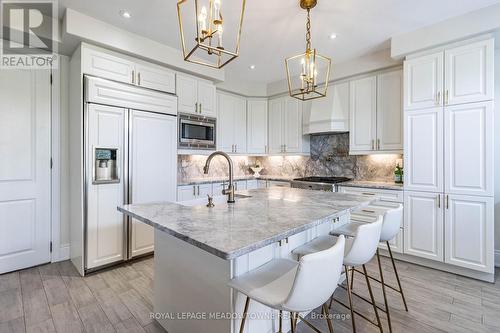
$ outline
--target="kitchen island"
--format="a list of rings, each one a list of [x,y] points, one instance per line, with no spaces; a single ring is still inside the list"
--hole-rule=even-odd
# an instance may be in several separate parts
[[[327,233],[335,227],[347,223],[350,212],[370,203],[371,199],[354,195],[285,188],[269,188],[237,192],[236,204],[227,204],[223,196],[215,198],[215,206],[211,208],[205,206],[207,200],[195,200],[191,202],[136,204],[117,208],[122,212],[155,228],[155,267],[154,304],[155,318],[169,333],[184,332],[237,332],[240,320],[238,315],[243,309],[244,297],[228,288],[226,284],[232,278],[243,274],[275,258],[292,258],[290,251],[317,236]],[[252,302],[249,309],[247,332],[272,332],[277,330],[277,318],[270,320],[276,314],[265,306]]]

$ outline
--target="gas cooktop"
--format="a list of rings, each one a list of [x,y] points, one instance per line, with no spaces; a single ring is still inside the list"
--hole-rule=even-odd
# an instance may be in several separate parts
[[[317,177],[311,176],[313,177],[306,177],[293,179],[291,183],[291,187],[296,188],[315,190],[321,190],[326,191],[335,192],[336,188],[335,189],[335,184],[345,182],[353,179],[344,177]]]

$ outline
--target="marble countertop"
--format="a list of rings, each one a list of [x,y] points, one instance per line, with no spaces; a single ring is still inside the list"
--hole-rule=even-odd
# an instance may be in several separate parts
[[[357,187],[379,189],[395,190],[402,191],[403,189],[403,184],[399,184],[392,182],[377,181],[359,180],[353,180],[345,182],[336,184],[339,186],[353,187]]]
[[[206,176],[208,177],[192,178],[186,181],[179,181],[178,184],[179,186],[190,185],[204,184],[218,182],[224,182],[222,181],[228,182],[228,176],[220,177],[210,177]],[[249,175],[245,176],[234,176],[234,180],[259,180],[282,181],[291,181],[294,177],[279,176],[269,175],[261,175],[258,177],[256,177]]]
[[[328,222],[338,217],[369,204],[372,200],[362,196],[328,192],[276,187],[271,188],[241,191],[237,193],[250,195],[250,198],[237,198],[235,204],[229,206],[226,202],[218,203],[212,209],[205,206],[188,206],[177,203],[156,203],[127,205],[122,207],[118,207],[118,210],[143,222],[200,248],[221,258],[229,260],[253,251],[323,223]]]

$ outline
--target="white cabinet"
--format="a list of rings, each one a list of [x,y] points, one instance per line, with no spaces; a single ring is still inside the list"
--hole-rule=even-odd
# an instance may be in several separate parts
[[[302,125],[303,121],[302,104],[297,100],[288,96],[269,100],[269,116],[268,121],[269,134],[268,138],[269,142],[269,153],[273,154],[280,153],[303,153],[309,151],[309,138],[302,135]]]
[[[402,126],[403,122],[402,91],[402,73],[400,69],[395,71],[384,72],[377,75],[354,80],[350,82],[350,154],[368,154],[376,152],[400,152],[403,148],[403,133]]]
[[[268,153],[268,119],[267,100],[261,99],[249,99],[247,102],[247,152],[251,154],[264,154]]]
[[[493,272],[494,262],[494,250],[493,246],[494,242],[494,203],[492,197],[482,197],[458,195],[446,195],[445,200],[445,263],[486,272]]]
[[[494,40],[490,39],[446,50],[445,53],[445,104],[451,105],[474,102],[492,100],[494,93]]]
[[[404,163],[405,169],[404,178],[405,190],[416,191],[443,192],[443,113],[442,108],[432,108],[430,109],[405,111],[405,146]]]
[[[239,180],[234,182],[235,191],[238,191],[247,190],[247,181],[245,180]]]
[[[177,86],[178,106],[179,112],[202,115],[203,116],[216,117],[216,92],[215,87],[211,82],[187,75],[177,74]]]
[[[492,180],[494,176],[494,142],[493,101],[476,103],[445,107],[444,146],[445,156],[444,160],[445,166],[445,192],[451,194],[458,194],[488,196],[493,196],[494,189]]]
[[[256,179],[249,179],[251,180],[247,180],[247,190],[255,189],[259,188],[258,180]]]
[[[350,102],[349,89],[349,82],[334,83],[328,88],[328,92],[326,97],[312,100],[303,104],[304,112],[308,118],[304,125],[304,134],[310,134],[332,132],[349,132],[349,106]]]
[[[217,135],[218,137],[217,142],[218,149],[228,153],[246,153],[246,143],[247,137],[246,132],[247,128],[246,115],[246,100],[238,96],[222,93],[218,93],[217,98],[218,112]]]
[[[404,96],[405,110],[409,110],[433,107],[441,105],[444,97],[443,90],[443,52],[436,53],[408,60],[404,62]]]
[[[350,82],[350,152],[361,151],[371,151],[376,149],[375,145],[376,137],[376,111],[377,104],[376,100],[377,82],[376,76],[372,76],[356,80]]]
[[[436,193],[415,192],[405,191],[404,196],[404,253],[437,261],[443,261],[444,257],[443,231],[443,195]]]
[[[171,93],[175,93],[175,73],[172,71],[157,65],[152,64],[107,50],[89,46],[85,44],[82,47],[82,67],[83,73],[107,79],[131,84],[147,88]]]
[[[181,202],[182,201],[187,201],[203,197],[207,197],[207,195],[212,195],[212,184],[197,184],[193,185],[183,185],[177,187],[177,201]]]
[[[398,70],[381,74],[377,76],[377,150],[382,151],[403,150],[403,103],[402,99],[403,77],[402,71]]]

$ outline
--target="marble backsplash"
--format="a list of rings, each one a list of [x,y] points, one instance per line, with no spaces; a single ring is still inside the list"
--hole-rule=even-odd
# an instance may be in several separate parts
[[[278,156],[260,157],[232,156],[235,176],[251,175],[250,166],[257,164],[264,168],[260,174],[289,177],[320,176],[343,176],[360,180],[389,181],[393,180],[394,169],[398,159],[403,159],[401,154],[349,155],[349,133],[341,133],[339,134],[317,135],[311,137],[311,156]],[[206,177],[203,173],[203,167],[207,156],[187,155],[178,155],[178,181],[183,182],[195,178]],[[209,176],[222,177],[227,175],[227,162],[221,157],[215,157],[212,163]]]

